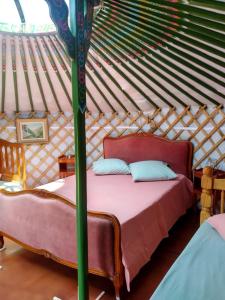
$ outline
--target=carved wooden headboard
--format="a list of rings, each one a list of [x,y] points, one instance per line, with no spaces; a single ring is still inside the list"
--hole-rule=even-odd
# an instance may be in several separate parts
[[[118,158],[130,163],[138,161],[151,160],[159,160],[167,162],[168,164],[174,172],[185,175],[190,179],[193,180],[192,172],[193,150],[193,144],[189,141],[180,141],[171,140],[157,136],[153,134],[141,133],[136,134],[131,134],[123,136],[117,138],[109,137],[105,137],[103,142],[104,152],[104,158]]]
[[[25,145],[17,143],[13,143],[0,139],[0,171],[1,177],[0,175],[1,180],[6,181],[10,181],[12,180],[20,182],[23,186],[23,188],[25,188],[26,176],[25,155],[24,146]]]

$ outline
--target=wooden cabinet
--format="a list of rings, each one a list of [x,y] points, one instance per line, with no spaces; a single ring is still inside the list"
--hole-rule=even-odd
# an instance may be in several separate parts
[[[59,172],[59,176],[60,178],[64,178],[75,174],[75,156],[73,155],[68,156],[64,155],[63,155],[59,157],[58,156]]]

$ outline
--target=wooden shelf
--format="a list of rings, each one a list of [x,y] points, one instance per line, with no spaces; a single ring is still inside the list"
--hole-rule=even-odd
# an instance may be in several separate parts
[[[64,178],[75,174],[75,156],[73,155],[68,156],[64,155],[63,155],[59,157],[58,156],[59,172],[59,176],[60,178]]]

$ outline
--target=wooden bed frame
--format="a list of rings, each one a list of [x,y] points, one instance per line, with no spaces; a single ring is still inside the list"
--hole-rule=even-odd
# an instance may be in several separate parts
[[[112,281],[115,289],[116,299],[120,299],[120,290],[123,285],[124,281],[124,270],[122,262],[121,247],[121,235],[120,224],[117,218],[113,215],[101,212],[88,211],[88,217],[92,217],[109,220],[113,226],[114,244],[114,266],[115,272],[113,278],[107,273],[103,270],[100,270],[89,268],[88,272],[97,275],[108,278]],[[0,231],[0,250],[4,248],[4,236],[20,245],[24,248],[37,254],[42,255],[64,265],[72,268],[77,269],[78,265],[74,263],[67,261],[55,256],[51,253],[43,249],[37,249],[25,244],[4,232]],[[44,190],[23,190],[25,191],[13,192],[14,195],[20,195],[24,194],[29,195],[34,195],[44,199],[42,200],[56,200],[61,202],[75,209],[76,209],[76,205],[69,202],[66,198]],[[10,197],[13,193],[2,190],[0,190],[0,198],[2,193],[3,194]]]
[[[220,213],[224,213],[225,203],[225,179],[218,179],[213,177],[213,169],[210,167],[205,167],[203,170],[203,174],[201,182],[202,189],[201,198],[201,205],[200,224],[201,224],[213,214],[214,203],[213,198],[214,191],[219,191],[221,192],[220,205]]]
[[[19,143],[13,143],[0,139],[0,171],[1,177],[0,175],[1,180],[6,181],[16,181],[20,183],[25,190],[26,186],[26,173],[25,156],[24,145]]]
[[[159,143],[162,147],[160,148],[167,152],[170,146],[177,148],[184,144],[187,154],[187,161],[185,163],[186,176],[192,179],[192,170],[193,148],[192,144],[187,141],[174,141],[170,140],[150,134],[132,134],[116,138],[106,137],[104,140],[104,157],[109,158],[110,156],[114,156],[113,149],[118,146],[116,144],[122,141],[128,144],[133,142],[137,143],[137,139],[141,142],[142,140],[147,138],[148,148],[146,159],[157,159],[157,157],[150,157],[151,143]],[[113,215],[101,212],[88,211],[88,216],[108,220],[113,224],[114,247],[114,277],[108,275],[104,270],[90,269],[87,271],[90,273],[109,278],[113,283],[115,290],[116,300],[120,299],[120,291],[125,279],[124,272],[124,268],[122,263],[121,244],[121,233],[120,224],[117,218]],[[0,247],[1,249],[4,245],[3,235],[4,236],[14,241],[30,251],[43,255],[56,261],[64,265],[77,269],[77,264],[72,263],[61,259],[44,250],[36,249],[22,243],[11,236],[9,236],[5,233],[0,231]],[[51,192],[40,190],[28,190],[14,193],[14,195],[29,194],[44,198],[43,200],[53,198],[75,209],[76,209],[76,206],[64,198]],[[124,149],[126,154],[127,150],[120,146],[121,153],[114,157],[118,157],[119,158],[124,155]],[[13,195],[10,192],[0,191],[0,198],[2,193],[7,196]],[[143,159],[143,151],[139,149],[141,152],[139,161]],[[161,151],[157,151],[157,155]],[[173,159],[177,161],[177,158]]]

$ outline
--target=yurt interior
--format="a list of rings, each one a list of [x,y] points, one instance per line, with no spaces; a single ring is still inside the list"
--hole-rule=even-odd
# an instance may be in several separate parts
[[[0,300],[220,300],[225,299],[225,110],[225,0],[0,0]]]

